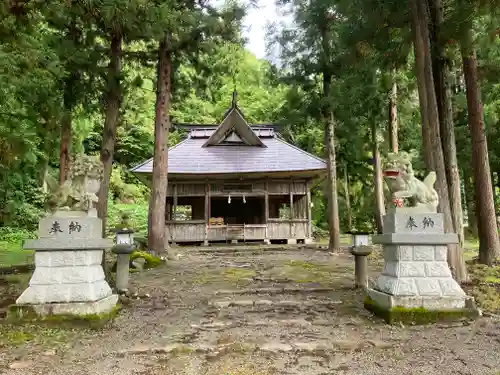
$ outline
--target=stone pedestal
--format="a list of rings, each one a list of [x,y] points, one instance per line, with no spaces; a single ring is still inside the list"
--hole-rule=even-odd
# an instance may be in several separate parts
[[[78,315],[97,314],[109,312],[115,307],[118,297],[113,295],[110,287],[105,280],[104,272],[101,263],[103,250],[112,246],[112,241],[101,237],[102,224],[100,219],[96,217],[89,217],[86,212],[72,211],[60,211],[41,220],[39,226],[39,239],[26,241],[23,248],[35,250],[35,270],[28,287],[16,301],[16,305],[30,305],[38,315],[52,315],[67,314]]]
[[[355,261],[355,286],[358,288],[368,288],[368,261],[367,257],[371,254],[373,250],[371,246],[361,245],[363,246],[353,246],[350,250],[350,254],[354,255]]]
[[[116,271],[116,288],[119,293],[124,293],[128,291],[129,272],[130,260],[130,254],[132,254],[134,250],[134,246],[131,244],[124,243],[120,243],[112,248],[112,251],[117,254]]]
[[[447,263],[447,244],[458,243],[458,238],[456,234],[444,233],[443,215],[438,213],[413,212],[410,208],[395,210],[384,217],[384,234],[373,236],[373,243],[383,244],[384,258],[384,270],[377,280],[376,287],[368,290],[368,295],[381,308],[390,309],[394,307],[417,308],[421,307],[430,310],[450,310],[467,308],[466,303],[469,299],[458,283],[454,280]]]

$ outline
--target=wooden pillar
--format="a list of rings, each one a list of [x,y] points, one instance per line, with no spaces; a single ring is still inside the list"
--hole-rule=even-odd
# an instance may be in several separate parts
[[[295,237],[294,222],[293,223],[294,215],[293,196],[293,181],[290,181],[289,186],[290,206],[290,237]]]
[[[171,204],[167,201],[166,203],[165,214],[165,219],[166,221],[170,220],[171,212],[170,213],[171,208]],[[168,201],[168,197],[167,195],[167,199]]]
[[[267,224],[269,217],[269,196],[268,187],[268,183],[266,180],[265,185],[265,223]]]
[[[205,238],[204,245],[208,245],[208,232],[210,213],[210,186],[207,181],[205,185],[205,216],[204,214],[205,220]]]
[[[265,213],[265,225],[266,223],[265,232],[265,242],[269,244],[268,229],[269,209],[269,184],[267,180],[265,182],[265,201],[264,205]]]
[[[177,201],[178,201],[177,192],[177,184],[176,184],[174,185],[173,186],[173,203],[172,216],[172,220],[175,221],[176,219]]]
[[[306,199],[306,216],[308,221],[307,228],[307,233],[309,238],[312,238],[312,218],[311,201],[311,197],[310,186],[309,181],[306,185],[307,192]]]

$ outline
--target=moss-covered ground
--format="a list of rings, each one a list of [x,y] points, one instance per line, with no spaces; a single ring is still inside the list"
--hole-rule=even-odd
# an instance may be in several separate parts
[[[425,325],[434,323],[454,321],[468,319],[474,319],[478,317],[478,311],[466,308],[457,310],[430,310],[423,308],[407,308],[399,306],[388,309],[378,305],[374,300],[369,297],[366,297],[364,303],[365,308],[386,321],[388,324],[399,324],[397,323],[416,325]]]
[[[494,335],[500,334],[498,327],[486,320],[454,325],[387,325],[365,309],[363,292],[353,288],[353,260],[349,254],[330,254],[326,251],[295,248],[289,250],[270,252],[257,248],[245,254],[203,253],[180,247],[176,249],[180,256],[149,270],[131,274],[131,288],[144,297],[130,299],[121,313],[109,324],[94,330],[84,324],[72,326],[55,322],[11,324],[4,319],[0,327],[0,364],[0,372],[11,366],[31,364],[22,370],[23,375],[83,373],[99,373],[103,375],[140,373],[150,375],[203,373],[209,375],[233,374],[238,375],[267,375],[285,373],[314,375],[336,373],[355,374],[412,373],[416,363],[424,363],[445,375],[460,373],[491,374],[493,369],[500,368],[499,345]],[[468,266],[474,281],[467,293],[476,295],[484,310],[494,312],[498,308],[496,278],[500,276],[494,268],[486,269],[471,262]],[[9,291],[10,303],[26,288],[30,273],[0,276],[0,292]],[[369,259],[371,280],[378,275],[383,260],[376,251]],[[400,311],[400,315],[411,315],[403,321],[434,320],[424,311]],[[471,248],[465,253],[468,260],[474,259],[477,250]],[[173,343],[181,344],[165,354],[163,350]],[[459,359],[476,357],[474,364]],[[279,291],[271,293],[258,291],[273,288]],[[141,354],[129,354],[142,347]],[[225,306],[214,303],[231,302]]]

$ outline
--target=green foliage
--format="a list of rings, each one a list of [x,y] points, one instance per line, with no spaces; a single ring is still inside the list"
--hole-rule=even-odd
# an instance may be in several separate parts
[[[33,262],[33,252],[24,250],[22,248],[22,244],[25,239],[35,238],[36,234],[35,232],[12,227],[0,227],[0,267],[4,267],[16,265],[21,265],[28,264]]]
[[[241,35],[242,8],[238,2],[227,2],[216,10],[183,2],[108,1],[66,2],[58,0],[43,5],[34,3],[23,15],[12,13],[8,7],[0,7],[0,201],[0,227],[20,228],[31,233],[35,230],[45,202],[43,179],[48,173],[56,179],[59,172],[59,136],[64,116],[71,116],[73,132],[72,149],[94,155],[100,153],[105,112],[111,30],[123,36],[122,72],[119,80],[123,96],[119,117],[110,190],[110,228],[119,221],[118,212],[131,206],[133,227],[142,234],[146,234],[148,188],[128,172],[129,168],[151,157],[153,152],[156,82],[155,64],[158,41],[169,35],[174,58],[174,71],[171,115],[175,123],[218,123],[230,104],[232,91],[237,88],[239,104],[249,121],[255,123],[275,122],[283,125],[282,134],[286,140],[318,156],[324,156],[324,122],[322,110],[327,106],[333,109],[336,119],[338,186],[341,228],[348,231],[347,202],[349,197],[353,226],[360,230],[371,230],[374,224],[375,202],[373,184],[372,125],[376,127],[376,137],[382,156],[388,152],[388,107],[392,84],[396,82],[398,90],[399,149],[417,153],[414,169],[423,170],[419,107],[413,65],[409,13],[402,12],[398,1],[350,0],[319,1],[287,0],[279,2],[290,10],[294,23],[290,26],[276,26],[270,33],[270,41],[281,45],[281,67],[257,58],[244,47]],[[500,117],[500,40],[497,33],[499,22],[498,11],[480,2],[471,3],[451,1],[447,4],[444,35],[448,57],[452,64],[454,117],[460,170],[471,176],[471,146],[467,121],[467,105],[461,80],[461,62],[457,45],[466,27],[472,27],[479,62],[491,167],[496,191],[500,193],[500,138],[498,133]],[[323,183],[312,193],[314,229],[317,234],[324,236],[326,211]],[[0,232],[0,252],[20,248],[20,242],[6,237],[6,232]],[[330,93],[325,98],[322,91],[323,72],[333,75]],[[173,129],[169,137],[169,147],[183,140],[185,132]],[[321,35],[327,35],[327,45],[320,45]],[[348,176],[348,190],[344,188],[344,170]]]
[[[137,204],[131,204],[113,203],[111,200],[108,212],[108,220],[110,229],[114,228],[120,224],[121,220],[121,213],[125,211],[130,215],[129,220],[131,224],[131,228],[135,231],[138,236],[143,235],[147,233],[148,211],[148,207],[147,203]]]

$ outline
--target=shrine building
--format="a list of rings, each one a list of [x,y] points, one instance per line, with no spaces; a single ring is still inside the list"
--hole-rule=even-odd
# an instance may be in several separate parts
[[[168,186],[165,223],[165,230],[167,242],[181,244],[229,242],[312,243],[311,195],[309,189],[326,174],[327,168],[325,161],[284,141],[272,125],[248,124],[233,95],[233,102],[219,125],[176,125],[188,129],[189,133],[186,139],[168,150]],[[131,169],[144,183],[151,184],[153,163],[152,158]]]

